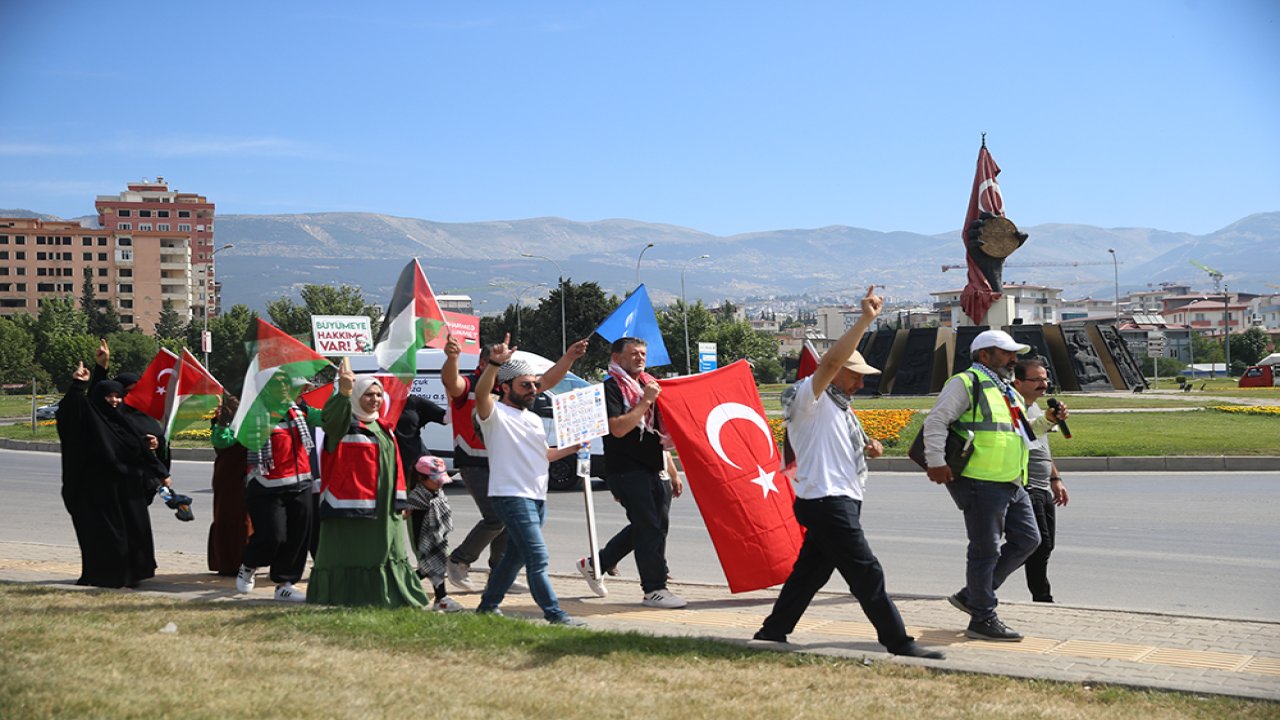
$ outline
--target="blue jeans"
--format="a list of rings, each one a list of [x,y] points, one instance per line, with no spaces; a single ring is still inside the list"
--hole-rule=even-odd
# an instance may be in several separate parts
[[[568,616],[559,606],[557,598],[551,586],[548,571],[549,555],[541,530],[546,514],[545,501],[521,497],[489,497],[493,510],[505,526],[508,540],[506,549],[496,567],[492,569],[478,609],[482,612],[496,609],[515,580],[521,567],[525,568],[531,594],[547,620],[555,622]]]
[[[1028,493],[1016,482],[996,482],[977,480],[961,476],[946,485],[957,507],[963,512],[968,539],[966,586],[959,593],[961,599],[970,610],[975,621],[983,622],[996,616],[997,599],[994,591],[1039,547],[1040,537]]]

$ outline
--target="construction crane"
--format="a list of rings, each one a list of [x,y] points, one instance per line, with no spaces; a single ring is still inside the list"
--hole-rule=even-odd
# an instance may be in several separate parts
[[[1221,291],[1221,283],[1224,276],[1222,272],[1209,267],[1195,260],[1189,260],[1190,264],[1207,273],[1213,280],[1215,287],[1215,294]]]
[[[1003,266],[1007,268],[1032,267],[1069,267],[1114,264],[1110,261],[1100,262],[1063,262],[1048,261],[1044,262],[1010,263]],[[966,269],[968,265],[943,264],[941,267],[943,273],[952,269]],[[1121,260],[1118,264],[1125,264]]]

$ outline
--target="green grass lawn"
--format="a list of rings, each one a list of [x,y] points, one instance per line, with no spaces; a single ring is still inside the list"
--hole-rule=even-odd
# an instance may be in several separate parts
[[[0,395],[0,418],[26,418],[31,416],[31,399],[29,395]],[[37,395],[37,406],[47,405],[57,401],[62,395]]]
[[[340,717],[541,718],[597,720],[601,718],[874,718],[971,717],[992,720],[1007,718],[1272,718],[1278,706],[1265,701],[961,673],[896,663],[762,650],[714,640],[560,628],[525,621],[466,613],[443,615],[419,611],[301,607],[268,603],[184,601],[119,591],[76,591],[0,583],[0,714],[9,719],[64,717],[125,718],[186,717],[214,718],[281,717],[297,720]]]

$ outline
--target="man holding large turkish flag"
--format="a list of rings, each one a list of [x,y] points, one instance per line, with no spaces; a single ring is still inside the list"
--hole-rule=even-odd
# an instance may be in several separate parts
[[[817,591],[827,583],[833,571],[838,570],[877,632],[877,640],[893,654],[942,660],[943,654],[919,647],[907,632],[902,618],[886,591],[884,574],[861,529],[860,514],[867,470],[866,457],[878,457],[884,450],[879,442],[867,436],[849,405],[850,399],[862,386],[864,376],[881,372],[867,364],[855,347],[884,304],[870,287],[861,302],[862,316],[822,357],[814,373],[784,391],[782,401],[788,433],[797,458],[795,517],[806,530],[803,545],[770,615],[754,636],[756,640],[786,642]]]
[[[711,537],[732,592],[748,592],[782,583],[793,565],[803,539],[791,508],[795,496],[788,481],[779,472],[780,458],[747,362],[739,361],[712,372],[660,381],[661,392],[656,398],[666,428],[676,446],[689,485]]]

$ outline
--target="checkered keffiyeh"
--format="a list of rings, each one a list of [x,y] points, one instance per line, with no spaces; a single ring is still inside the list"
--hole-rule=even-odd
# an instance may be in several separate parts
[[[511,358],[502,364],[499,368],[497,379],[498,383],[508,382],[517,377],[528,375],[541,375],[534,366],[526,360]]]
[[[419,534],[414,540],[415,554],[418,559],[417,569],[420,576],[424,576],[430,579],[432,585],[441,585],[446,579],[446,563],[449,550],[447,536],[453,529],[451,508],[444,493],[440,491],[430,491],[424,483],[419,483],[408,494],[407,499],[410,509],[424,513]]]

